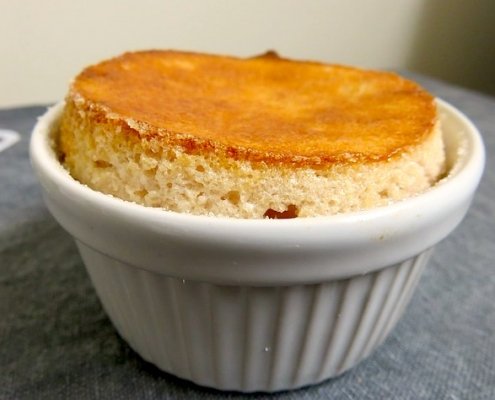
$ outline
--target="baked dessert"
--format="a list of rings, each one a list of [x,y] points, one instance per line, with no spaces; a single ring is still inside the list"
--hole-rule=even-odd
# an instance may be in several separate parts
[[[283,218],[317,216],[356,211],[388,204],[425,191],[438,180],[444,170],[445,159],[443,143],[434,98],[418,85],[395,74],[313,62],[282,59],[272,52],[249,59],[175,51],[142,51],[122,55],[87,68],[75,78],[68,93],[59,132],[58,147],[64,164],[74,178],[94,189],[135,203],[186,213],[244,218]]]

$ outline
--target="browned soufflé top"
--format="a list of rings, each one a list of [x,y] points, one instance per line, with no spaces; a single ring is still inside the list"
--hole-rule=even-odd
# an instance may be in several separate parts
[[[433,97],[416,84],[395,74],[313,62],[286,60],[271,52],[262,56],[244,59],[232,57],[173,51],[141,51],[123,55],[87,68],[75,79],[69,97],[81,99],[93,111],[112,116],[112,120],[133,121],[142,139],[158,139],[179,146],[190,152],[213,152],[235,158],[255,161],[285,163],[289,165],[322,166],[334,163],[384,161],[423,141],[433,130],[436,120],[436,107]]]

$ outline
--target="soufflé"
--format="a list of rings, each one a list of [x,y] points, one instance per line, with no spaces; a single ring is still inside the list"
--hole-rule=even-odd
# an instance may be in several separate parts
[[[425,191],[435,183],[445,170],[445,153],[434,98],[417,84],[392,73],[366,70],[345,66],[284,59],[272,52],[253,58],[241,58],[175,51],[143,51],[125,54],[89,67],[76,77],[67,96],[58,139],[58,150],[62,161],[73,177],[93,189],[136,203],[182,213],[241,218],[285,218],[318,216],[357,211],[389,204]]]

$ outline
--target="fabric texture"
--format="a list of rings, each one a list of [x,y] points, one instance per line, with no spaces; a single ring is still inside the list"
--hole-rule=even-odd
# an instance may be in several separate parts
[[[482,131],[487,152],[487,164],[484,176],[469,213],[459,228],[438,246],[403,317],[386,341],[371,356],[356,367],[339,377],[311,387],[273,394],[252,394],[224,393],[200,387],[162,372],[139,357],[117,334],[100,305],[73,241],[52,218],[43,203],[38,185],[30,166],[28,152],[30,133],[38,115],[44,113],[45,107],[30,107],[0,110],[0,128],[18,131],[22,140],[0,152],[0,399],[302,399],[495,399],[495,202],[495,103],[495,99],[414,74],[407,74],[434,93],[464,111]]]

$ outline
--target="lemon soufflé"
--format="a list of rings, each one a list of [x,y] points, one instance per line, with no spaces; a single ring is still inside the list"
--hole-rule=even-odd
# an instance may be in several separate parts
[[[281,218],[319,216],[361,210],[389,204],[425,191],[435,183],[444,171],[445,153],[434,98],[418,85],[393,73],[373,71],[344,66],[284,59],[271,52],[259,57],[243,58],[174,51],[143,51],[125,54],[89,67],[76,77],[67,96],[57,142],[61,159],[74,178],[93,189],[139,204],[184,213],[242,218]]]

